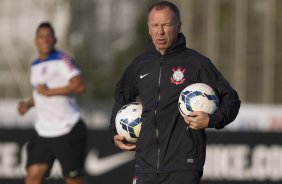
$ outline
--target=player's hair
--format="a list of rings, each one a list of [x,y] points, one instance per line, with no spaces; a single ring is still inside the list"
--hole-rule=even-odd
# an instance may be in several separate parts
[[[51,32],[54,37],[55,38],[56,38],[54,29],[50,22],[46,21],[45,21],[41,23],[40,23],[37,28],[36,31],[36,35],[38,33],[39,29],[43,28],[47,28],[50,29]]]
[[[157,2],[150,6],[149,10],[147,14],[148,16],[149,14],[153,9],[160,10],[161,10],[168,7],[169,8],[171,9],[174,14],[175,20],[176,22],[181,24],[181,19],[179,10],[176,5],[168,1],[161,1]]]

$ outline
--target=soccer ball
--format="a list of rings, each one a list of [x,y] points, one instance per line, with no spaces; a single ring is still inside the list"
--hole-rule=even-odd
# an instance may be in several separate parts
[[[117,133],[122,136],[125,137],[126,141],[130,142],[131,143],[136,143],[140,133],[141,127],[142,121],[141,123],[141,118],[142,110],[143,108],[141,103],[137,102],[132,102],[134,103],[130,103],[122,107],[118,112],[115,119],[115,122]]]
[[[219,101],[218,97],[215,92],[209,85],[202,83],[196,83],[186,87],[181,93],[179,97],[178,103],[178,107],[180,112],[183,117],[189,115],[191,112],[196,111],[202,111],[207,113],[210,114],[214,113],[217,109],[219,105]]]

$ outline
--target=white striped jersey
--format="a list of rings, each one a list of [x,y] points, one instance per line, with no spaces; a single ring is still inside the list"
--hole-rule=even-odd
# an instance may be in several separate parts
[[[33,99],[34,99],[37,116],[35,124],[35,129],[40,136],[45,137],[55,137],[64,135],[70,132],[72,128],[78,121],[80,116],[79,108],[75,96],[65,96],[61,95],[51,96],[46,96],[42,95],[37,92],[36,87],[39,84],[45,84],[50,89],[64,87],[69,84],[70,79],[80,74],[79,69],[75,65],[72,59],[63,53],[55,49],[46,59],[42,60],[37,59],[32,63],[31,68],[31,84],[33,88]]]

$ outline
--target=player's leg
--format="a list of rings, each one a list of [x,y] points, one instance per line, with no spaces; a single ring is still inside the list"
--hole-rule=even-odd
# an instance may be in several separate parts
[[[85,124],[82,122],[78,122],[69,134],[56,138],[52,145],[56,156],[58,159],[62,167],[65,180],[67,184],[83,184],[83,175],[85,156],[87,135],[86,128]]]
[[[51,169],[54,159],[50,150],[49,149],[48,144],[46,139],[41,137],[35,132],[34,133],[32,137],[29,141],[27,147],[27,163],[26,167],[27,171],[27,174],[25,178],[25,184],[40,184],[44,178],[44,177],[49,175],[50,167]]]
[[[27,174],[25,178],[25,184],[41,184],[41,183],[43,179],[46,175],[49,170],[49,165],[47,164],[32,164],[27,167]]]

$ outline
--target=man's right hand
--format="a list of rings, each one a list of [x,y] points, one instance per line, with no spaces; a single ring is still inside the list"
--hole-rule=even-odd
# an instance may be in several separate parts
[[[124,137],[119,135],[115,135],[114,138],[114,142],[117,147],[122,150],[127,151],[131,151],[135,150],[136,146],[135,144],[130,143],[126,142],[125,138]]]
[[[20,101],[18,104],[18,105],[17,109],[19,114],[22,115],[24,115],[30,108],[31,107],[33,106],[27,101]]]

